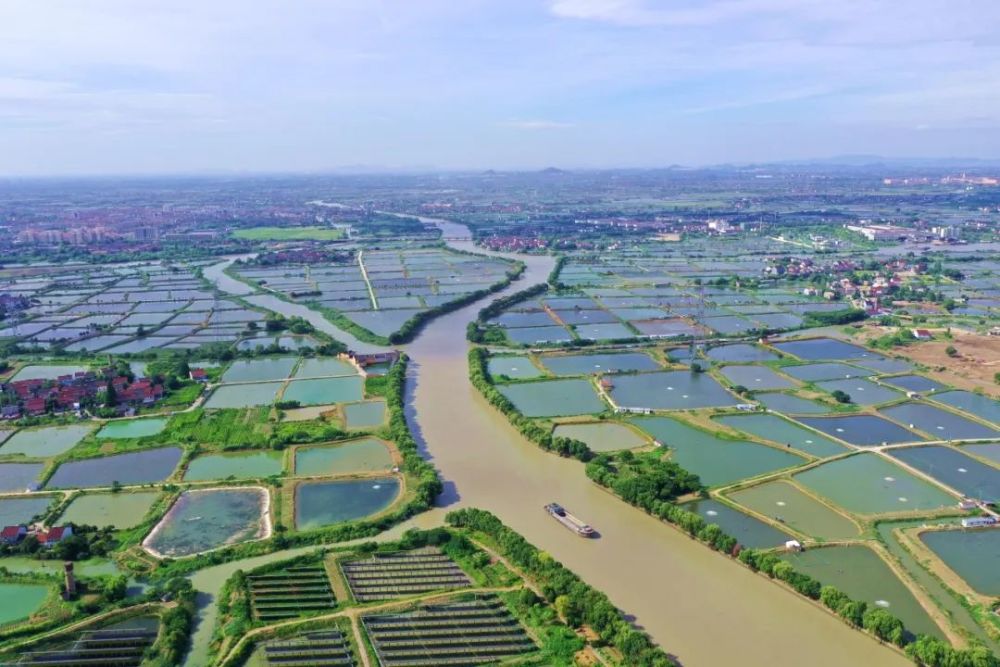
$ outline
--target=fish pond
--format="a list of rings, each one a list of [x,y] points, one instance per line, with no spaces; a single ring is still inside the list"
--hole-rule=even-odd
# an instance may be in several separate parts
[[[790,354],[805,360],[827,360],[858,359],[871,356],[877,357],[881,356],[870,352],[864,348],[838,340],[829,338],[815,338],[813,339],[799,340],[782,342],[773,344],[775,348],[786,354]]]
[[[91,432],[92,426],[79,424],[74,425],[22,430],[16,433],[0,447],[0,455],[18,454],[33,458],[44,458],[57,456],[72,448]]]
[[[890,421],[871,415],[843,415],[826,417],[796,417],[796,420],[810,427],[856,446],[876,446],[885,443],[891,444],[907,442],[921,442],[924,438]]]
[[[634,418],[631,422],[671,450],[671,459],[687,470],[698,475],[705,486],[717,486],[781,469],[805,464],[805,459],[793,453],[765,445],[748,441],[723,439],[667,417],[650,417],[646,418]]]
[[[361,429],[381,426],[386,420],[386,402],[380,398],[342,405],[346,429]]]
[[[768,409],[777,412],[788,414],[821,414],[830,412],[830,408],[820,403],[784,393],[765,393],[756,395],[755,399]]]
[[[915,476],[884,458],[875,454],[863,453],[823,464],[794,476],[797,482],[851,512],[864,515],[921,510],[932,510],[954,505],[957,500],[934,485]]]
[[[735,385],[741,385],[753,391],[791,388],[797,385],[793,382],[783,377],[766,366],[747,365],[743,366],[727,366],[718,371]]]
[[[497,387],[515,406],[524,415],[530,417],[565,416],[598,413],[605,411],[607,407],[589,381],[583,378],[522,383]]]
[[[732,344],[709,349],[704,353],[706,357],[714,361],[729,362],[761,362],[774,360],[778,358],[773,352],[757,346],[748,344]]]
[[[794,366],[785,366],[781,368],[782,372],[796,379],[806,382],[864,377],[875,375],[872,371],[838,362],[827,362],[823,363],[806,364]]]
[[[293,356],[277,358],[242,360],[234,361],[222,376],[222,382],[226,383],[247,382],[257,382],[273,380],[283,380],[289,377],[297,361]]]
[[[59,466],[46,485],[46,488],[80,488],[110,486],[115,482],[124,485],[136,485],[163,481],[174,471],[182,455],[182,449],[175,447],[166,447],[85,460],[69,461]]]
[[[237,385],[223,385],[216,388],[205,404],[206,409],[244,408],[268,405],[274,402],[278,393],[282,386],[283,382],[264,382],[255,384]]]
[[[235,479],[247,479],[264,478],[281,474],[283,467],[283,453],[276,451],[245,451],[202,455],[191,460],[183,477],[184,481],[202,481],[227,479],[231,477]]]
[[[939,391],[945,388],[945,386],[935,381],[920,375],[904,375],[900,376],[883,378],[882,382],[906,391],[923,393]]]
[[[0,583],[0,599],[3,603],[0,607],[0,626],[29,618],[32,614],[40,608],[50,592],[50,588],[44,585],[26,584]]]
[[[74,499],[60,518],[60,522],[101,527],[112,526],[116,529],[127,529],[139,525],[159,497],[158,492],[134,492],[136,493],[98,494],[85,494]]]
[[[936,440],[979,439],[986,439],[1000,437],[1000,431],[945,410],[924,403],[907,402],[880,410],[881,413],[898,422],[926,433]]]
[[[303,482],[295,488],[295,525],[298,530],[310,530],[337,523],[359,519],[380,512],[392,504],[398,495],[400,487],[397,479],[385,478],[339,481]]]
[[[830,380],[816,383],[816,386],[825,391],[832,393],[838,391],[844,392],[850,396],[851,402],[860,405],[874,405],[902,398],[901,394],[897,391],[863,378],[851,378],[853,379]]]
[[[727,534],[735,538],[744,547],[768,549],[782,545],[792,536],[748,514],[736,510],[725,504],[713,499],[706,499],[685,503],[680,506],[688,511],[698,514],[708,523],[717,525]]]
[[[38,463],[0,463],[0,492],[23,491],[36,483],[44,467],[44,464]]]
[[[8,498],[0,499],[0,526],[8,526],[28,523],[31,519],[45,513],[54,500],[54,496],[44,496],[40,497]]]
[[[989,443],[987,444],[975,444],[963,446],[962,450],[968,453],[975,455],[993,462],[1000,465],[1000,443]]]
[[[993,502],[1000,500],[1000,469],[982,463],[948,447],[940,446],[925,446],[890,450],[891,455],[963,494],[971,498]]]
[[[995,423],[1000,423],[1000,402],[985,396],[966,391],[951,391],[933,395],[933,400],[978,417],[988,422]]]
[[[499,379],[504,377],[512,379],[532,379],[542,375],[542,371],[533,364],[529,357],[525,356],[495,356],[488,359],[488,371],[491,377]]]
[[[718,422],[772,442],[776,442],[821,458],[842,454],[848,451],[847,447],[813,431],[775,415],[761,414],[731,415],[713,418]]]
[[[164,418],[153,418],[149,419],[129,420],[114,421],[107,424],[97,433],[97,438],[118,439],[147,437],[160,433],[165,427],[168,420]]]
[[[316,378],[336,376],[358,375],[357,369],[351,363],[335,358],[308,358],[303,360],[297,369],[294,376],[296,378]]]
[[[765,516],[771,517],[806,535],[825,540],[855,539],[859,534],[859,527],[847,517],[814,498],[786,480],[777,480],[732,493],[729,497],[734,501]]]
[[[282,401],[295,401],[304,406],[360,401],[363,397],[363,379],[359,376],[342,377],[300,380],[294,380],[289,383],[282,396]]]
[[[859,545],[849,545],[808,549],[804,552],[784,554],[782,558],[792,564],[796,570],[812,577],[825,585],[833,585],[854,600],[864,601],[869,605],[886,609],[902,621],[907,630],[916,634],[925,634],[942,637],[942,632],[927,614],[913,595],[882,558],[870,548]]]
[[[166,557],[184,557],[228,545],[267,536],[267,522],[265,517],[268,506],[268,492],[261,488],[226,488],[222,489],[191,490],[183,492],[161,521],[144,541],[144,546],[154,552]]]
[[[24,367],[15,374],[12,379],[16,381],[37,379],[48,380],[54,380],[61,376],[74,374],[80,372],[86,372],[88,368],[76,365],[29,365]]]
[[[659,369],[660,365],[646,354],[638,352],[630,353],[594,354],[576,354],[545,356],[539,358],[540,364],[556,376],[584,375],[598,373],[650,371]]]
[[[614,384],[610,394],[617,405],[629,408],[660,409],[683,409],[737,405],[739,401],[708,374],[684,370],[631,375],[608,376]]]
[[[394,462],[388,447],[382,442],[372,437],[337,444],[302,447],[295,449],[294,466],[295,474],[299,476],[328,476],[367,472],[388,471],[394,467]]]
[[[1000,529],[987,529],[931,531],[922,533],[919,538],[953,570],[975,590],[983,595],[1000,596]]]
[[[584,442],[592,451],[603,452],[642,447],[650,444],[649,439],[644,437],[635,430],[625,425],[612,422],[594,422],[590,423],[566,424],[556,425],[552,436],[574,439]]]

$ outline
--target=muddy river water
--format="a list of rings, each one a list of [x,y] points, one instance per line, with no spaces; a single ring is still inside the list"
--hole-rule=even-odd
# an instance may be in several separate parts
[[[605,492],[587,480],[581,463],[546,453],[524,439],[480,395],[468,381],[465,328],[489,299],[433,320],[405,350],[411,357],[406,416],[428,459],[438,468],[446,485],[438,509],[414,519],[415,525],[439,525],[445,511],[466,505],[487,509],[602,591],[683,665],[708,667],[727,664],[761,667],[805,662],[815,666],[868,665],[906,665],[910,662],[797,595],[716,553]],[[600,539],[584,540],[557,525],[543,510],[543,505],[556,500],[599,530]],[[528,266],[523,277],[500,296],[546,280],[554,260],[549,257],[522,257]],[[482,252],[472,246],[467,229],[451,222],[441,225],[450,245],[459,249]],[[193,577],[200,591],[222,581],[206,571]],[[204,623],[197,631],[195,655],[208,630]],[[267,306],[283,312],[289,304],[277,300]],[[227,571],[248,563],[221,565]],[[225,290],[229,281],[218,281],[217,286]],[[210,611],[202,621],[212,621]]]

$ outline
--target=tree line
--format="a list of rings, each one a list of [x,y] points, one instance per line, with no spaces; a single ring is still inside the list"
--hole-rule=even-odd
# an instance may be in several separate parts
[[[690,488],[691,481],[672,468],[634,463],[641,458],[623,451],[615,457],[600,455],[587,465],[587,474],[590,479],[612,491],[624,500],[675,526],[713,549],[736,558],[752,570],[783,582],[799,593],[822,604],[854,627],[866,631],[882,641],[903,648],[915,663],[923,667],[1000,667],[1000,661],[987,647],[977,646],[966,649],[956,649],[947,642],[930,636],[916,635],[906,629],[902,621],[885,609],[852,599],[834,586],[824,585],[809,575],[795,570],[792,564],[782,559],[774,551],[745,548],[716,524],[707,523],[700,515],[688,511],[671,502],[684,488]]]
[[[468,357],[470,381],[481,392],[488,402],[505,415],[522,436],[544,449],[557,453],[562,456],[574,458],[586,462],[594,456],[587,444],[577,439],[553,436],[551,428],[523,415],[510,400],[495,387],[487,367],[488,352],[484,348],[476,347],[469,351]]]
[[[671,667],[677,665],[663,650],[653,644],[648,635],[634,628],[604,594],[587,584],[574,573],[546,553],[539,550],[519,534],[507,527],[495,516],[489,512],[473,508],[450,512],[445,518],[449,525],[482,533],[488,536],[501,554],[524,571],[539,587],[545,599],[556,607],[569,625],[579,628],[586,625],[599,635],[601,642],[613,646],[621,652],[626,665],[638,667]]]

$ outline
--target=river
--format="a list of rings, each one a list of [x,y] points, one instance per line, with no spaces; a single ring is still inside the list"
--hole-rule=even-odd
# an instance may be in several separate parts
[[[486,508],[602,591],[668,652],[688,667],[738,664],[748,667],[804,662],[817,667],[849,665],[907,666],[910,662],[797,595],[750,571],[610,495],[586,479],[581,463],[546,453],[525,439],[469,384],[467,371],[465,327],[487,300],[432,320],[406,349],[412,360],[407,391],[407,419],[427,458],[439,469],[446,487],[438,509],[416,518],[416,525],[438,525],[444,512],[461,506]],[[559,526],[542,510],[544,504],[557,501],[598,529],[601,538],[585,541]],[[522,279],[496,296],[508,294],[545,280],[555,261],[551,257],[519,256],[528,265]],[[455,249],[475,250],[466,227],[448,222],[444,234]],[[198,574],[195,579],[198,588],[221,585],[220,577]],[[289,304],[276,299],[275,309],[285,313]],[[226,565],[227,571],[248,564]]]

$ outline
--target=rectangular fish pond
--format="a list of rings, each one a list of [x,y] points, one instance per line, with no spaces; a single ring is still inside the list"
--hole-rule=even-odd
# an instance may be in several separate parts
[[[814,339],[797,340],[774,343],[773,347],[784,353],[798,357],[805,360],[830,360],[859,359],[869,357],[877,357],[881,359],[881,355],[875,354],[862,347],[831,338],[812,338]]]
[[[255,384],[235,385],[221,385],[215,389],[205,404],[205,409],[247,408],[273,404],[283,384],[282,382],[264,382]]]
[[[877,446],[885,443],[890,444],[925,441],[924,437],[918,435],[888,420],[871,415],[842,415],[844,416],[814,417],[796,417],[796,420],[812,428],[849,443],[858,446]]]
[[[386,418],[386,402],[382,399],[375,399],[351,403],[342,405],[345,421],[345,428],[350,429],[360,429],[376,427],[383,425]]]
[[[610,394],[615,403],[622,407],[652,409],[683,409],[737,405],[741,402],[707,374],[684,370],[630,375],[607,376],[613,384]]]
[[[727,534],[733,537],[744,547],[767,549],[781,546],[792,536],[750,515],[734,509],[725,504],[713,499],[706,499],[688,502],[680,505],[684,510],[700,515],[708,524],[716,524]]]
[[[780,372],[805,382],[865,377],[875,375],[873,371],[839,362],[825,362],[782,367]]]
[[[804,492],[793,484],[785,480],[777,480],[732,493],[729,497],[734,501],[765,516],[772,518],[799,532],[819,539],[830,540],[850,539],[858,537],[860,529],[852,520]]]
[[[124,485],[136,485],[164,481],[173,471],[182,457],[182,450],[177,447],[165,447],[90,459],[71,461],[61,464],[46,484],[46,488],[81,488],[111,486],[115,482]]]
[[[732,415],[713,417],[715,421],[775,443],[782,444],[821,458],[842,454],[848,451],[848,447],[816,433],[795,423],[774,415],[764,414],[752,414],[748,415]]]
[[[932,400],[952,407],[992,423],[1000,423],[1000,402],[985,396],[966,391],[951,391],[933,395]]]
[[[762,390],[783,389],[795,387],[795,383],[783,377],[766,366],[750,365],[724,366],[719,372],[735,385],[741,385],[752,391]]]
[[[849,395],[852,403],[859,405],[874,405],[900,399],[904,396],[896,390],[875,383],[863,378],[854,378],[850,379],[830,380],[815,383],[817,387],[831,394],[836,391],[841,391]]]
[[[892,456],[923,472],[962,494],[971,498],[992,502],[1000,501],[1000,469],[982,463],[948,447],[940,446],[898,448],[890,451]]]
[[[54,500],[56,496],[41,496],[37,497],[16,497],[0,499],[0,526],[5,526],[25,524],[35,517],[45,513]]]
[[[234,361],[222,376],[222,382],[227,383],[283,380],[289,377],[297,361],[296,357],[283,357],[279,358],[271,358]]]
[[[488,371],[491,377],[499,379],[507,378],[512,379],[530,379],[538,377],[542,375],[542,371],[535,366],[529,357],[525,356],[495,356],[488,359]]]
[[[259,487],[227,488],[190,490],[182,493],[160,522],[143,542],[143,546],[152,553],[161,557],[185,557],[228,545],[266,537],[270,535],[269,506],[269,496],[266,489]]]
[[[244,452],[230,452],[202,455],[191,460],[183,477],[184,481],[196,481],[219,480],[230,478],[239,479],[248,479],[265,478],[281,474],[283,467],[283,453],[278,451],[248,451]]]
[[[983,424],[963,417],[944,409],[920,402],[907,402],[880,410],[880,412],[895,421],[928,434],[933,440],[986,439],[1000,437],[1000,431]]]
[[[1000,596],[1000,529],[994,528],[933,531],[921,533],[920,538],[927,546],[976,591],[983,595],[992,596]]]
[[[917,477],[876,454],[864,453],[820,465],[795,476],[797,482],[851,512],[864,515],[922,510],[932,510],[955,505],[958,500],[931,483]]]
[[[106,493],[82,495],[74,499],[58,520],[62,523],[73,523],[79,525],[90,525],[99,527],[112,526],[116,529],[128,529],[140,524],[160,495],[158,492],[137,492],[133,493]]]
[[[297,485],[295,492],[295,525],[298,530],[310,530],[334,524],[363,518],[378,513],[391,505],[399,495],[400,487],[398,480],[390,477],[357,480],[304,482]]]
[[[823,584],[834,586],[854,600],[864,601],[870,606],[884,608],[902,621],[907,630],[916,634],[925,634],[943,638],[943,633],[926,612],[911,592],[879,555],[867,547],[859,545],[849,545],[807,549],[803,552],[783,554],[782,558],[792,564],[796,570],[812,577]]]
[[[115,439],[138,438],[151,436],[160,433],[165,427],[168,420],[164,418],[151,418],[149,419],[127,420],[118,420],[107,423],[97,434],[97,438]]]
[[[604,412],[608,407],[599,397],[596,391],[589,381],[583,378],[522,383],[497,387],[524,415],[530,417],[569,416]]]
[[[374,438],[364,438],[342,443],[296,448],[294,458],[294,468],[296,476],[329,476],[366,472],[389,471],[394,467],[394,461],[386,444]]]
[[[358,371],[350,362],[335,358],[308,358],[303,360],[297,369],[294,376],[296,378],[317,378],[335,376],[358,375]]]
[[[773,447],[748,441],[723,439],[701,430],[667,417],[632,418],[631,422],[671,450],[671,459],[687,470],[698,475],[705,486],[717,486],[770,472],[803,464],[805,459],[796,454]]]
[[[17,492],[24,491],[36,483],[44,467],[43,463],[0,463],[0,492]]]
[[[0,583],[0,599],[4,602],[0,607],[0,626],[27,619],[41,607],[51,590],[49,586],[37,584],[24,584]]]
[[[650,440],[628,426],[615,422],[599,422],[564,424],[556,425],[552,436],[578,440],[584,442],[593,452],[605,452],[642,447],[651,444]]]
[[[30,458],[44,458],[57,456],[71,449],[92,431],[91,425],[77,424],[73,425],[21,430],[16,433],[0,447],[0,455],[20,454]]]
[[[585,375],[599,373],[628,372],[635,371],[651,371],[659,369],[660,365],[647,354],[639,352],[624,353],[574,354],[547,356],[542,356],[539,360],[542,366],[555,375],[560,376]]]
[[[749,344],[740,343],[716,347],[706,350],[704,354],[708,358],[714,361],[729,362],[761,362],[774,360],[778,358],[774,353],[758,346]]]
[[[773,411],[786,414],[821,414],[830,412],[831,408],[817,402],[792,395],[778,392],[780,393],[764,393],[756,395],[755,399],[767,409]]]
[[[64,375],[70,375],[80,372],[86,372],[88,368],[77,365],[28,365],[20,369],[11,379],[16,381],[36,379],[53,380]]]
[[[303,406],[360,401],[363,397],[363,379],[357,375],[345,377],[294,380],[289,383],[282,396],[282,401],[297,401]]]

